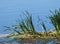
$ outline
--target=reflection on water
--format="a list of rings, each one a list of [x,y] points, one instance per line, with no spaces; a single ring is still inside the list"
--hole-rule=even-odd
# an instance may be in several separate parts
[[[0,44],[21,44],[19,42],[22,40],[18,40],[11,38],[0,38]]]
[[[53,38],[53,39],[46,40],[48,39],[43,40],[45,39],[38,39],[34,40],[30,39],[19,39],[7,38],[0,38],[0,44],[21,44],[29,42],[28,43],[28,44],[32,42],[32,44],[55,44],[57,40],[58,39]]]
[[[57,40],[58,39],[53,39],[46,44],[56,44]]]

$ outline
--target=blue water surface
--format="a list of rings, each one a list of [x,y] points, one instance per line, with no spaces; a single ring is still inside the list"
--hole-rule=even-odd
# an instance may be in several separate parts
[[[7,26],[10,26],[16,23],[15,21],[17,20],[18,18],[22,17],[18,15],[22,15],[22,12],[26,10],[28,10],[33,15],[33,22],[34,22],[34,26],[35,26],[35,28],[37,31],[44,31],[41,29],[41,26],[38,26],[38,24],[37,24],[38,20],[37,19],[38,16],[41,17],[42,19],[44,19],[44,22],[45,20],[48,22],[49,20],[43,16],[49,16],[50,15],[50,10],[54,11],[55,9],[59,9],[60,7],[59,5],[60,5],[60,0],[0,0],[0,34],[10,33],[11,31],[4,31],[4,27],[3,26],[7,25]],[[46,27],[49,27],[47,28],[47,31],[48,29],[53,29],[54,27],[50,23],[45,23],[46,24]],[[23,18],[25,17],[23,16]],[[47,20],[48,20],[48,21]]]

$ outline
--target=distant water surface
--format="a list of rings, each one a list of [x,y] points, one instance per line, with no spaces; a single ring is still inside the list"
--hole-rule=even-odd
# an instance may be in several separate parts
[[[34,17],[33,16],[34,19],[33,20],[35,27],[35,29],[39,30],[37,31],[41,31],[43,30],[39,28],[41,28],[39,25],[38,27],[36,23],[37,23],[36,17],[38,16],[43,17],[41,18],[45,20],[48,19],[41,16],[49,16],[50,14],[50,10],[54,11],[55,9],[59,9],[60,8],[59,4],[60,6],[60,0],[0,0],[0,33],[10,33],[12,31],[7,31],[3,32],[4,30],[3,26],[6,26],[4,25],[9,26],[15,24],[15,21],[19,18],[20,18],[19,14],[20,16],[24,10],[28,10]],[[50,25],[46,23],[45,23],[48,31],[48,29],[51,29],[55,27],[52,27],[51,23]],[[24,18],[24,17],[23,16],[23,18]],[[49,26],[48,27],[48,25],[49,25]]]

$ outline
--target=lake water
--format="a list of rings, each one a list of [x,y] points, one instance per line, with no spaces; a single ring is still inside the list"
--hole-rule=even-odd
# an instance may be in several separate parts
[[[32,44],[55,44],[57,40],[57,39],[54,38],[49,40],[45,39],[46,40],[42,39],[37,39],[33,41],[32,39],[20,39],[8,38],[0,38],[0,44],[18,44],[29,43],[27,42],[31,43],[32,41]]]
[[[38,26],[37,25],[39,25],[37,24],[37,16],[39,16],[40,18],[44,19],[44,21],[47,21],[48,23],[45,23],[48,31],[48,29],[52,29],[55,28],[50,24],[49,20],[47,18],[44,18],[45,16],[47,17],[48,16],[50,15],[50,10],[52,10],[54,12],[55,9],[59,9],[60,7],[59,5],[60,5],[60,0],[0,0],[0,34],[2,34],[2,33],[5,34],[5,33],[10,33],[11,31],[6,31],[4,32],[4,27],[3,26],[10,26],[10,25],[14,25],[15,24],[15,22],[18,18],[20,18],[20,15],[24,14],[22,12],[24,12],[26,10],[29,11],[33,16],[34,19],[33,19],[33,22],[34,22],[34,27],[35,27],[35,29],[37,29],[37,31],[43,31],[43,29],[40,29],[41,28],[40,25]],[[24,18],[24,17],[23,18]],[[47,20],[48,20],[48,21]]]

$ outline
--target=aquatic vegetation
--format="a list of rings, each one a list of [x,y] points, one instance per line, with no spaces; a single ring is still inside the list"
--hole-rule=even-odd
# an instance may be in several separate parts
[[[28,11],[25,11],[26,12],[26,15],[24,14],[26,17],[25,19],[22,19],[22,20],[21,19],[19,23],[14,26],[14,27],[3,26],[6,27],[6,30],[13,30],[14,31],[11,36],[15,36],[15,35],[26,35],[27,37],[34,37],[35,38],[35,37],[39,37],[41,34],[38,32],[35,29],[32,21],[32,15]],[[18,31],[18,29],[21,31]],[[17,32],[15,33],[15,32]],[[16,34],[17,33],[17,34]]]
[[[40,24],[41,26],[42,24],[42,27],[44,30],[45,31],[45,35],[48,36],[46,27],[43,21],[38,17]]]
[[[55,11],[54,15],[50,16],[49,17],[51,21],[55,28],[55,30],[49,31],[47,31],[44,21],[43,23],[41,19],[40,21],[40,18],[38,18],[40,23],[39,25],[41,25],[44,30],[44,32],[37,32],[32,21],[32,15],[27,11],[26,11],[22,13],[26,16],[25,17],[23,20],[22,17],[20,21],[19,19],[19,23],[11,27],[5,26],[3,26],[7,29],[5,30],[9,30],[12,31],[13,29],[13,32],[9,34],[10,35],[6,37],[17,38],[47,38],[45,37],[49,38],[58,37],[59,39],[60,35],[58,35],[60,31],[60,19],[59,21],[60,17],[60,12],[59,11]],[[57,35],[57,33],[58,33],[58,34]]]
[[[52,12],[53,15],[49,17],[53,25],[54,26],[57,33],[60,34],[60,8],[59,10],[55,10],[55,12]]]

